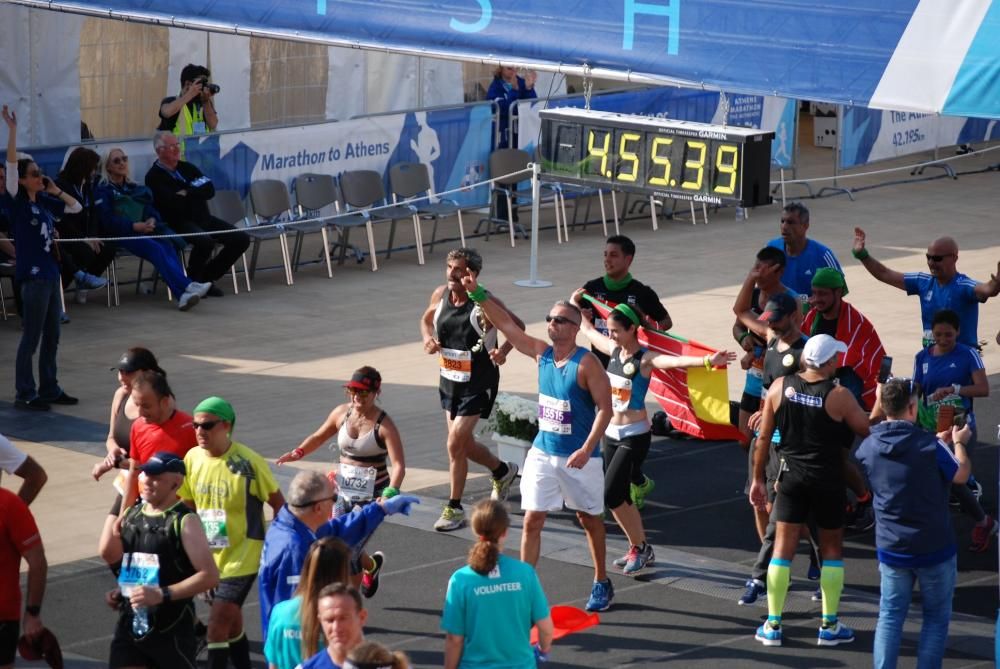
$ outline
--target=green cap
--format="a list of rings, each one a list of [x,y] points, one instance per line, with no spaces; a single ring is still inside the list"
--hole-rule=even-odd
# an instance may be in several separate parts
[[[839,271],[831,267],[824,267],[816,271],[811,282],[812,287],[816,287],[832,289],[840,288],[843,289],[843,295],[848,295],[848,290],[844,275]]]
[[[223,398],[216,396],[211,396],[201,401],[195,408],[193,413],[210,413],[229,423],[234,427],[235,425],[235,412],[231,404]]]

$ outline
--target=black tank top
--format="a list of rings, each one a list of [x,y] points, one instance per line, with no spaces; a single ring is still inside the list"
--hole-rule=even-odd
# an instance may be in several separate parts
[[[490,388],[495,387],[499,379],[499,369],[490,361],[489,350],[496,346],[496,330],[492,327],[483,337],[483,343],[477,351],[473,351],[480,339],[480,333],[472,321],[475,304],[472,300],[467,300],[463,305],[457,306],[451,304],[446,292],[440,303],[435,315],[435,328],[438,340],[443,350],[440,355],[442,364],[454,364],[457,379],[462,374],[461,357],[471,355],[471,369],[466,382],[449,379],[443,375],[439,376],[440,390],[448,396],[463,396],[476,395]]]
[[[828,395],[836,386],[834,380],[825,380],[811,383],[803,381],[797,374],[784,377],[782,399],[776,414],[776,423],[781,432],[782,438],[778,453],[786,462],[790,471],[795,472],[802,478],[825,488],[844,487],[843,450],[853,444],[853,433],[845,423],[832,419],[826,410],[825,401]]]
[[[777,350],[780,338],[772,338],[768,343],[764,358],[762,373],[763,388],[767,390],[776,379],[795,373],[799,370],[801,353],[807,338],[802,336],[788,348],[782,351]]]
[[[159,584],[161,588],[177,583],[191,576],[196,572],[183,547],[181,536],[181,525],[185,516],[194,512],[179,500],[175,505],[162,514],[150,515],[142,513],[143,504],[136,504],[128,510],[122,524],[121,534],[124,553],[142,552],[157,555],[159,559]],[[151,621],[156,629],[161,631],[169,629],[190,609],[193,616],[193,600],[189,599],[174,599],[158,606],[152,611]],[[129,606],[128,614],[132,613]]]

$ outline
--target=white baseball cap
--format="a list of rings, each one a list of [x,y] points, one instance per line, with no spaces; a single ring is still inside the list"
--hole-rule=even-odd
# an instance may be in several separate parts
[[[838,353],[846,353],[848,349],[844,343],[835,339],[829,335],[825,334],[821,334],[809,338],[804,347],[802,353],[802,358],[806,365],[813,368],[818,368],[826,363]]]

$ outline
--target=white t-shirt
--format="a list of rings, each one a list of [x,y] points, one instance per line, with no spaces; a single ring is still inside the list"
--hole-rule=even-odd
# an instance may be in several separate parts
[[[18,449],[6,438],[0,433],[0,469],[12,475],[20,468],[27,458],[27,454]]]

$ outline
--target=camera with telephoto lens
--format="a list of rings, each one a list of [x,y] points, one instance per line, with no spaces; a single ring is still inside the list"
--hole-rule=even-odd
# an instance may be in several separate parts
[[[203,77],[195,81],[203,87],[203,89],[214,95],[219,93],[221,89],[219,85],[213,83],[209,83],[208,78]]]

